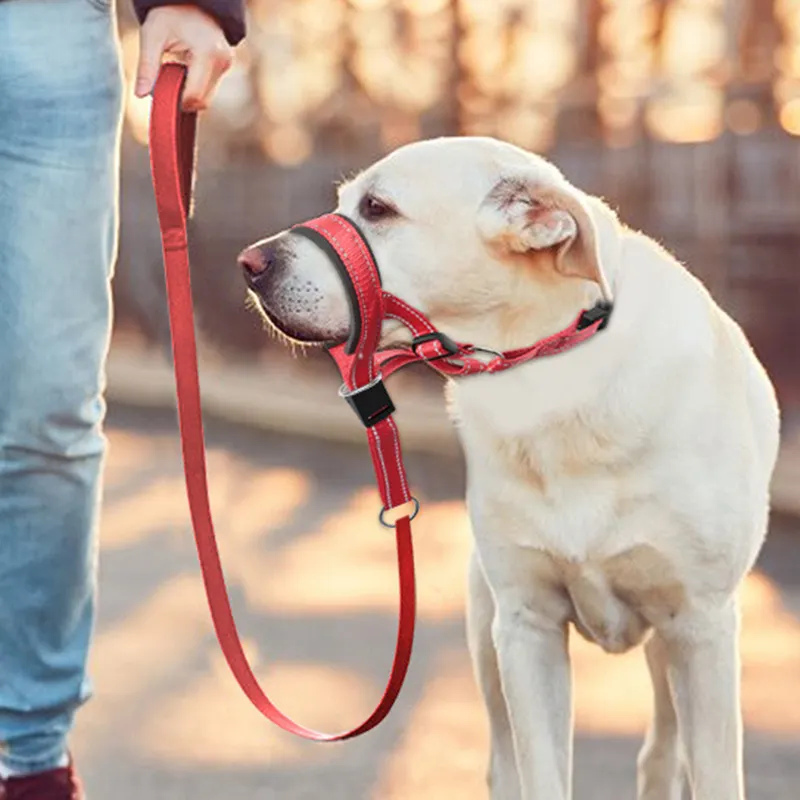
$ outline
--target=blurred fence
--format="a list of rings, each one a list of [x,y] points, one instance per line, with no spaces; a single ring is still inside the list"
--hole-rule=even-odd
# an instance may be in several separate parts
[[[625,221],[664,242],[707,284],[719,302],[744,326],[777,385],[783,406],[800,410],[800,336],[795,321],[800,308],[800,11],[797,0],[346,0],[251,0],[248,38],[201,126],[200,160],[192,238],[196,299],[204,341],[233,358],[284,357],[243,307],[243,285],[233,260],[243,245],[332,207],[335,183],[396,146],[423,136],[488,133],[549,155],[575,184],[610,201]],[[165,346],[167,333],[157,229],[145,147],[148,102],[129,98],[123,157],[122,233],[116,287],[118,331],[134,331],[153,346]],[[122,10],[121,29],[127,72],[132,75],[136,57],[136,33],[127,10]]]

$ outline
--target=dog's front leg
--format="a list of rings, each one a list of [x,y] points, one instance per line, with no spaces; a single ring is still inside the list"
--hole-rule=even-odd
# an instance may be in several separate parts
[[[494,602],[477,553],[473,551],[469,567],[467,614],[467,638],[476,679],[488,713],[490,726],[491,748],[487,778],[491,800],[520,800],[520,784],[517,772],[513,738],[505,698],[503,694],[496,652],[492,636],[492,627],[495,616]]]
[[[571,795],[572,741],[572,699],[567,627],[562,605],[552,592],[537,582],[536,575],[541,566],[542,553],[513,548],[513,553],[487,547],[486,558],[481,551],[481,561],[495,600],[495,614],[492,626],[492,636],[511,728],[522,800],[569,800]]]
[[[685,750],[687,770],[694,800],[745,800],[742,764],[742,735],[738,639],[738,611],[732,600],[725,608],[712,611],[686,613],[676,618],[668,631],[662,631],[666,645],[668,678],[677,713],[679,733]]]
[[[683,775],[677,717],[667,675],[668,666],[666,645],[660,634],[656,631],[645,645],[645,654],[654,693],[654,706],[653,715],[645,741],[638,756],[638,800],[681,800],[683,796]]]
[[[572,723],[571,679],[566,625],[551,625],[538,620],[530,609],[518,606],[516,602],[507,605],[498,597],[498,607],[492,633],[498,656],[502,685],[509,713],[523,800],[567,800],[571,797]]]

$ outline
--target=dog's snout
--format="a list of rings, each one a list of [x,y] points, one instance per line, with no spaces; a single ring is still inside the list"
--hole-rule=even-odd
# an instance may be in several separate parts
[[[270,263],[269,254],[265,252],[263,248],[258,246],[251,246],[242,251],[239,255],[237,260],[240,266],[248,273],[252,276],[257,276],[266,270]]]

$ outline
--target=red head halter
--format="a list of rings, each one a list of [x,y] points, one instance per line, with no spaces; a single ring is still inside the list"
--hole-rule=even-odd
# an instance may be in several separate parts
[[[425,315],[399,298],[383,290],[377,262],[367,240],[355,222],[340,214],[331,213],[293,227],[290,231],[304,236],[318,245],[329,258],[342,279],[350,302],[351,326],[348,342],[328,348],[344,379],[343,394],[368,429],[386,418],[395,410],[382,381],[398,369],[415,362],[424,362],[440,373],[449,376],[462,376],[503,371],[536,358],[561,353],[585,341],[607,325],[612,308],[610,303],[600,302],[592,308],[581,312],[569,327],[530,346],[500,353],[470,344],[456,342],[435,328]],[[379,342],[383,321],[388,318],[399,321],[411,331],[412,339],[410,346],[379,350]],[[484,361],[474,356],[479,353],[493,354],[494,358]]]

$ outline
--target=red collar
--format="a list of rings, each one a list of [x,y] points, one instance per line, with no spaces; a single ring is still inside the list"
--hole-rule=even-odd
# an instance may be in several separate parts
[[[323,250],[339,273],[347,291],[351,313],[351,330],[348,342],[328,348],[345,381],[340,393],[345,397],[368,429],[390,416],[395,409],[382,381],[397,370],[414,362],[424,362],[442,375],[459,376],[499,372],[538,358],[564,352],[587,340],[606,326],[612,309],[609,302],[600,302],[592,308],[581,312],[569,327],[530,346],[502,352],[455,341],[434,327],[425,315],[394,295],[383,290],[377,262],[366,238],[355,222],[342,215],[330,213],[293,227],[292,232],[305,236]],[[384,319],[395,319],[410,329],[412,337],[411,345],[381,350],[378,344]],[[485,361],[475,356],[480,353],[493,354],[495,358]]]

